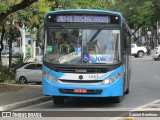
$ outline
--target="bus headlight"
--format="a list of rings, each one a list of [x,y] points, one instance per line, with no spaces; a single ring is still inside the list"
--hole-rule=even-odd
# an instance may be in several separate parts
[[[43,71],[43,76],[45,77],[50,81],[56,83],[58,82],[58,80],[52,76]]]
[[[121,75],[123,74],[119,73],[114,76],[110,78],[108,78],[102,82],[102,84],[106,84],[107,85],[112,83],[117,80],[120,76],[123,76]]]

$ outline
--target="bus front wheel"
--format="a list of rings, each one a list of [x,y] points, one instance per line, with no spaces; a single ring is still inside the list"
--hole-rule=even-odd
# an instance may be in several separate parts
[[[117,97],[113,97],[112,99],[114,103],[120,103],[122,100],[122,96],[115,96]]]
[[[53,101],[55,105],[59,105],[64,103],[64,98],[59,96],[53,96]]]

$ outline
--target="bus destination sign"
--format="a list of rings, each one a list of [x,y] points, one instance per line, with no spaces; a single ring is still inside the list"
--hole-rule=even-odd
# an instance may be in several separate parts
[[[60,15],[56,16],[56,22],[63,22],[78,23],[110,23],[110,17],[108,16],[98,16],[84,15]]]
[[[89,23],[93,24],[95,23],[110,24],[119,24],[120,22],[120,16],[116,15],[106,14],[55,14],[51,13],[46,16],[47,20],[47,22],[52,23]]]

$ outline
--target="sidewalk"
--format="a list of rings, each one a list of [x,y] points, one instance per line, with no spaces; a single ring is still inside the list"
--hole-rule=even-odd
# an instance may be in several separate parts
[[[39,103],[43,101],[51,100],[51,97],[47,97],[42,95],[42,86],[40,85],[26,85],[25,87],[17,91],[10,92],[8,93],[0,94],[0,111],[7,111],[23,107]]]

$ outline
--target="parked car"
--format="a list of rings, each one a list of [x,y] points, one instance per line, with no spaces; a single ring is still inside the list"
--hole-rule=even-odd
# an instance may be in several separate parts
[[[16,70],[16,82],[20,84],[26,84],[30,82],[34,82],[40,84],[38,83],[42,83],[42,62],[33,62],[29,63],[25,65],[24,65]]]
[[[160,45],[159,47],[155,47],[152,54],[152,58],[155,60],[160,60]]]
[[[131,44],[131,55],[132,55],[136,57],[142,58],[144,55],[144,54],[148,53],[147,52],[146,46],[140,46],[140,47],[135,44]]]
[[[25,65],[29,64],[30,63],[34,63],[32,62],[24,62],[26,63],[22,63],[12,68],[10,68],[10,72],[14,74],[16,74],[16,70],[19,69],[19,68],[24,66]]]

